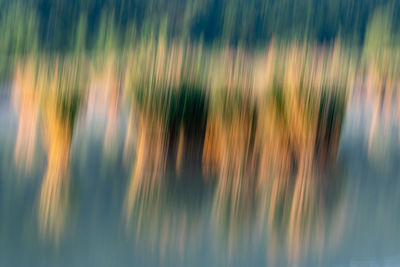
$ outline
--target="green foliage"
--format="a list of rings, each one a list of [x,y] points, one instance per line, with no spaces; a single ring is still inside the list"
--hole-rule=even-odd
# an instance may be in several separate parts
[[[394,31],[393,16],[393,11],[390,6],[383,8],[377,9],[367,27],[365,40],[362,58],[363,64],[372,67],[383,77],[391,76],[396,77],[399,73],[399,68],[398,64],[399,54],[399,34]]]
[[[17,1],[16,3],[7,8],[7,12],[3,13],[0,20],[0,30],[2,33],[2,38],[0,44],[0,55],[6,55],[25,54],[29,52],[33,52],[37,50],[38,46],[38,20],[35,11],[27,8]]]
[[[392,19],[392,14],[389,8],[383,9],[378,9],[373,16],[367,27],[366,35],[365,39],[364,48],[364,56],[372,60],[381,60],[384,55],[385,51],[389,48],[393,46]]]
[[[86,45],[87,39],[86,41],[87,31],[87,15],[85,14],[81,14],[80,18],[75,31],[75,35],[73,40],[72,47],[73,52],[77,55],[80,55],[84,53],[86,49]]]
[[[292,39],[324,42],[333,40],[339,36],[345,39],[361,43],[365,36],[366,42],[375,46],[387,41],[388,25],[389,17],[377,11],[382,6],[390,6],[393,19],[397,17],[400,4],[393,0],[369,0],[359,1],[337,0],[251,0],[247,1],[235,0],[148,0],[98,1],[94,0],[78,1],[56,0],[31,0],[28,4],[23,0],[1,1],[0,26],[3,35],[0,44],[0,53],[16,53],[29,52],[39,47],[44,50],[69,51],[80,53],[85,49],[106,50],[127,46],[137,37],[150,38],[152,34],[163,32],[167,39],[181,39],[193,41],[203,41],[207,44],[218,44],[243,45],[251,47],[263,46],[273,38],[280,40]],[[400,20],[394,19],[394,27],[398,28]],[[373,42],[374,35],[383,37],[377,38]]]

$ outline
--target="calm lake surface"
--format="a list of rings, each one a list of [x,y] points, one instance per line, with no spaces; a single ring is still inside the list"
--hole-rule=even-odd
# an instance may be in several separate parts
[[[162,186],[136,202],[138,212],[128,216],[126,200],[129,196],[128,184],[131,176],[132,162],[123,158],[127,115],[120,116],[116,123],[114,138],[106,146],[104,140],[104,114],[79,118],[73,133],[68,171],[68,193],[55,190],[46,195],[52,203],[60,203],[58,207],[48,206],[49,212],[44,211],[42,200],[47,157],[39,128],[32,163],[29,169],[19,168],[15,153],[18,125],[18,118],[12,107],[9,95],[3,95],[0,104],[0,266],[257,266],[400,266],[400,169],[399,118],[394,109],[380,116],[374,135],[370,138],[372,111],[371,105],[364,101],[361,105],[353,99],[347,110],[340,139],[337,160],[327,173],[321,177],[317,185],[304,184],[301,192],[310,204],[302,212],[295,227],[281,219],[285,211],[285,204],[276,204],[275,216],[259,207],[271,204],[262,200],[251,201],[243,207],[238,204],[226,208],[229,212],[221,215],[216,204],[217,182],[213,179],[204,179],[198,167],[189,165],[178,176],[168,161]],[[292,191],[288,190],[279,197],[281,203]]]

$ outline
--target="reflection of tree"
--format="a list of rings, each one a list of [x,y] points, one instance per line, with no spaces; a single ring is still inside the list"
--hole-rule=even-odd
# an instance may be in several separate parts
[[[166,134],[163,121],[155,116],[147,113],[149,115],[141,114],[139,113],[137,117],[138,122],[137,131],[134,142],[136,155],[128,188],[126,202],[127,214],[130,218],[130,214],[136,202],[142,199],[153,198],[158,196],[160,188],[163,182],[162,177],[164,173],[167,152],[166,147]]]
[[[285,246],[289,262],[293,264],[301,260],[301,255],[310,251],[322,253],[324,240],[339,239],[345,214],[343,202],[337,203],[337,199],[341,196],[342,190],[337,179],[323,180],[315,163],[315,144],[323,119],[314,119],[314,128],[308,127],[300,128],[296,131],[316,131],[312,137],[301,139],[297,137],[308,133],[290,133],[301,140],[306,140],[294,147],[290,146],[291,137],[284,125],[285,121],[277,106],[280,100],[272,97],[264,107],[256,109],[256,104],[245,97],[239,96],[233,99],[227,99],[221,109],[211,109],[207,124],[203,155],[205,172],[211,171],[217,178],[211,219],[218,234],[227,238],[229,252],[233,254],[236,244],[249,242],[255,231],[257,236],[266,233],[268,237],[269,260],[274,255],[273,250],[281,246]],[[180,254],[201,243],[205,218],[198,217],[202,206],[188,207],[186,198],[174,202],[177,192],[171,185],[175,179],[169,178],[165,171],[168,152],[169,125],[163,121],[169,113],[155,113],[140,109],[135,112],[138,124],[134,135],[135,139],[136,158],[126,198],[126,211],[129,222],[134,222],[137,226],[136,232],[140,240],[144,239],[165,258],[169,246],[179,248]],[[340,120],[343,114],[334,112],[333,120]],[[317,105],[315,113],[320,115],[325,110]],[[338,145],[338,137],[332,137],[333,147]],[[190,179],[182,190],[191,190]],[[328,127],[341,127],[338,123]],[[329,151],[330,147],[326,147],[320,151]],[[297,112],[292,112],[298,116],[302,116]],[[324,116],[331,116],[327,112]],[[285,119],[291,121],[290,116]]]
[[[302,249],[316,248],[315,242],[324,241],[326,218],[330,212],[325,210],[323,190],[318,180],[327,165],[335,160],[339,143],[342,122],[345,114],[346,96],[346,74],[331,74],[339,56],[334,50],[330,56],[316,54],[310,58],[305,50],[294,46],[285,52],[286,57],[284,62],[275,62],[276,70],[269,82],[256,99],[244,90],[225,89],[211,95],[211,108],[209,113],[203,155],[203,163],[206,174],[212,173],[218,178],[213,205],[213,220],[220,233],[226,233],[230,254],[235,244],[235,236],[254,226],[251,218],[268,218],[267,224],[260,223],[272,228],[272,241],[274,234],[286,236],[285,243],[290,261],[298,262]],[[228,82],[238,80],[235,76],[243,77],[247,75],[239,71],[227,77]],[[256,88],[264,88],[258,84]],[[317,59],[320,55],[324,60]]]
[[[132,99],[131,107],[128,125],[128,131],[125,143],[125,149],[124,154],[133,147],[135,153],[135,157],[131,177],[129,183],[126,201],[126,211],[128,218],[136,202],[142,198],[144,199],[151,198],[158,195],[161,186],[163,182],[162,176],[164,175],[165,167],[168,151],[167,142],[168,138],[167,125],[167,120],[170,107],[169,105],[170,101],[166,94],[159,90],[153,90],[145,88],[137,91]],[[132,124],[136,121],[136,125]]]
[[[68,207],[69,187],[68,174],[70,147],[76,118],[79,108],[82,91],[82,77],[83,73],[78,62],[67,58],[47,61],[40,57],[36,61],[32,60],[23,63],[22,67],[18,68],[14,90],[20,90],[15,93],[16,102],[26,106],[21,106],[20,124],[26,125],[20,129],[17,140],[16,151],[21,150],[19,138],[25,134],[24,130],[37,129],[39,115],[42,120],[43,130],[43,140],[48,161],[41,189],[39,204],[39,224],[42,236],[49,235],[56,240],[60,238],[66,219]],[[33,113],[27,113],[32,107],[31,103],[35,103]]]
[[[186,191],[191,190],[195,196],[199,188],[190,184],[200,181],[186,177],[182,180],[167,178],[170,172],[175,174],[182,173],[182,165],[190,164],[191,159],[201,161],[201,154],[196,149],[197,143],[203,136],[206,107],[205,95],[197,88],[186,84],[176,88],[138,89],[135,93],[132,103],[128,124],[128,131],[125,143],[125,156],[128,150],[134,150],[135,156],[125,200],[125,211],[129,225],[133,223],[138,226],[135,232],[138,239],[148,241],[151,248],[158,251],[163,258],[177,247],[182,261],[187,253],[194,252],[201,238],[203,221],[199,218],[201,202],[190,200],[194,197]],[[173,168],[167,168],[167,162],[175,163]],[[199,154],[198,159],[190,154]],[[192,174],[198,170],[191,169]]]
[[[140,229],[154,223],[150,233],[157,242],[164,242],[158,232],[164,220],[170,222],[169,213],[175,214],[174,209],[166,214],[164,204],[169,201],[168,184],[165,174],[168,158],[176,152],[175,166],[178,170],[186,153],[191,153],[189,140],[202,144],[202,166],[205,176],[213,176],[217,179],[212,208],[212,223],[218,233],[227,238],[229,251],[233,252],[239,234],[242,242],[249,242],[254,226],[259,233],[268,232],[270,252],[280,236],[284,236],[284,243],[291,263],[299,262],[301,253],[315,248],[317,243],[322,242],[326,236],[325,227],[328,221],[340,225],[343,216],[330,215],[338,209],[329,207],[326,198],[329,191],[321,180],[325,167],[335,161],[346,104],[349,68],[346,64],[341,72],[336,70],[342,56],[339,44],[332,50],[311,51],[308,47],[293,46],[279,51],[272,46],[267,56],[259,59],[261,65],[252,65],[250,56],[239,50],[234,54],[228,49],[208,63],[211,90],[207,96],[195,90],[196,86],[177,85],[169,80],[177,70],[166,67],[159,62],[174,62],[171,58],[166,57],[165,46],[158,47],[159,51],[151,66],[145,65],[151,71],[153,67],[156,71],[150,78],[138,77],[132,81],[138,88],[134,90],[134,98],[130,115],[125,151],[129,150],[128,144],[134,144],[136,156],[125,204],[128,218],[135,220]],[[266,65],[267,78],[261,78],[263,71],[257,68]],[[173,235],[163,233],[166,238],[173,240]]]
[[[251,154],[254,141],[256,115],[254,103],[252,103],[246,98],[238,94],[230,98],[221,94],[218,99],[218,103],[211,103],[211,108],[207,122],[206,134],[204,143],[203,156],[203,169],[206,175],[213,174],[217,179],[217,186],[214,195],[214,200],[212,214],[217,223],[225,225],[218,230],[228,234],[228,240],[234,232],[240,231],[240,225],[235,224],[234,217],[246,224],[250,224],[251,219],[246,212],[252,212],[254,201],[254,187],[255,179],[252,178],[255,173],[252,163],[253,158]]]
[[[69,195],[69,180],[68,176],[69,158],[71,143],[76,117],[79,111],[80,101],[80,94],[82,94],[82,84],[80,67],[76,61],[72,61],[67,60],[56,64],[55,70],[50,79],[43,84],[43,86],[47,85],[49,90],[44,96],[43,105],[43,111],[44,141],[46,148],[48,159],[48,163],[40,195],[39,216],[40,228],[43,235],[48,234],[58,241],[64,228],[65,221],[68,213]]]
[[[261,227],[259,231],[268,231],[269,242],[273,242],[268,247],[270,252],[280,244],[273,244],[282,234],[286,237],[285,243],[290,261],[297,262],[303,249],[315,248],[324,241],[326,221],[331,211],[326,209],[324,195],[330,190],[323,190],[322,182],[318,182],[318,167],[315,163],[324,157],[333,161],[333,156],[324,156],[330,153],[336,153],[342,119],[344,114],[339,106],[344,104],[336,102],[335,96],[321,100],[321,104],[315,103],[313,109],[307,113],[309,117],[303,120],[306,111],[301,110],[307,103],[291,103],[291,111],[286,110],[284,95],[276,95],[283,89],[279,90],[270,95],[267,102],[257,107],[243,96],[224,100],[220,110],[214,110],[217,114],[211,112],[208,120],[203,158],[205,170],[212,171],[217,177],[217,186],[214,197],[212,217],[219,234],[224,233],[227,238],[229,253],[232,254],[240,236],[240,244],[251,241],[251,227]],[[334,217],[333,223],[341,223],[342,218]],[[303,121],[304,124],[291,123],[295,121]],[[295,100],[301,97],[291,95]]]
[[[68,172],[69,155],[71,142],[71,130],[69,124],[69,119],[65,120],[60,116],[60,112],[57,107],[57,101],[51,100],[47,100],[49,101],[44,112],[44,122],[46,129],[45,140],[48,159],[47,167],[42,186],[40,196],[39,216],[40,228],[43,235],[48,234],[58,240],[62,231],[67,214],[69,189]]]
[[[134,162],[125,200],[125,209],[128,225],[136,224],[135,234],[138,241],[145,242],[154,251],[158,252],[163,260],[172,251],[177,247],[182,261],[188,250],[195,251],[195,247],[202,235],[202,230],[200,216],[199,203],[195,203],[195,207],[191,207],[190,203],[186,203],[187,199],[179,196],[180,193],[176,191],[172,185],[176,180],[170,181],[166,176],[166,164],[168,152],[168,145],[167,140],[169,136],[164,116],[159,114],[158,116],[146,109],[136,111],[137,124],[135,127],[135,134],[130,135],[134,140],[129,141],[134,147],[136,156]],[[174,191],[172,196],[170,190]],[[185,187],[180,190],[188,189]]]

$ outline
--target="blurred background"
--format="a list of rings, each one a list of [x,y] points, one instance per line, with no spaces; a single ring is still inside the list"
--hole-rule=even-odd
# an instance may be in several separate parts
[[[0,266],[400,266],[400,169],[397,163],[400,159],[400,2],[395,0],[183,0],[0,0],[0,205]]]

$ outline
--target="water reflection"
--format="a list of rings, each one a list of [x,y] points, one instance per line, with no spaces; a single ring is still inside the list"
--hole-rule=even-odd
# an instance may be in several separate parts
[[[87,103],[87,115],[86,119],[90,121],[99,117],[104,118],[106,124],[105,129],[104,142],[103,146],[106,153],[111,153],[116,144],[118,128],[118,122],[120,114],[121,102],[121,83],[123,82],[121,79],[121,72],[119,69],[120,63],[112,53],[94,62],[90,66],[91,69]]]
[[[14,155],[15,162],[19,165],[19,168],[29,170],[32,168],[33,161],[36,143],[38,122],[39,118],[39,109],[40,99],[39,92],[35,89],[35,85],[37,77],[35,71],[33,59],[29,59],[24,65],[20,65],[16,68],[16,72],[13,87],[13,101],[14,107],[18,114],[19,119],[18,126],[17,137]]]
[[[80,79],[81,69],[77,62],[66,58],[61,60],[56,59],[52,65],[42,60],[36,62],[30,59],[20,64],[17,70],[13,89],[15,98],[20,97],[20,101],[16,101],[20,109],[19,114],[19,124],[16,148],[16,162],[26,162],[27,166],[31,166],[34,149],[36,133],[40,117],[41,121],[43,142],[47,157],[47,165],[41,188],[39,200],[39,221],[40,231],[43,236],[49,236],[58,241],[63,230],[68,211],[69,195],[69,181],[68,174],[71,143],[76,120],[79,110],[84,79]],[[26,142],[27,158],[22,158],[18,155],[24,154],[23,147]],[[27,127],[20,127],[26,123]],[[28,95],[30,102],[26,99]]]
[[[166,238],[173,243],[175,230],[169,214],[174,214],[176,219],[183,217],[181,222],[176,222],[178,230],[190,227],[190,234],[198,233],[201,226],[192,222],[190,226],[186,226],[186,212],[180,215],[180,207],[170,211],[170,175],[178,175],[182,166],[183,151],[193,156],[185,164],[191,165],[191,171],[183,179],[193,180],[190,176],[201,176],[195,170],[203,171],[203,179],[210,180],[211,176],[216,179],[211,211],[211,227],[215,229],[216,235],[226,242],[228,255],[234,255],[235,247],[244,248],[253,236],[252,232],[256,227],[259,234],[267,233],[269,241],[268,261],[274,257],[274,247],[285,246],[289,265],[297,263],[311,250],[318,254],[326,237],[334,236],[338,239],[345,217],[344,199],[341,206],[327,207],[326,199],[335,202],[344,191],[339,184],[337,191],[332,189],[336,181],[323,181],[325,168],[336,159],[339,143],[342,122],[345,114],[347,81],[327,74],[337,63],[330,57],[337,57],[337,50],[332,51],[332,56],[318,62],[317,58],[324,57],[324,53],[316,54],[309,60],[306,50],[294,46],[288,51],[294,55],[288,58],[283,73],[272,74],[272,84],[266,84],[263,91],[254,92],[248,70],[242,68],[250,58],[243,52],[233,56],[229,50],[221,59],[228,67],[222,80],[212,79],[210,94],[201,94],[202,90],[187,83],[180,85],[169,83],[160,88],[146,87],[137,91],[133,101],[129,123],[137,118],[137,127],[127,136],[135,138],[131,142],[136,152],[126,203],[128,218],[135,217],[138,234],[147,233],[153,247],[160,245],[160,254],[164,259]],[[306,68],[304,76],[294,76],[297,68]],[[152,79],[158,81],[164,73],[159,68]],[[278,52],[271,48],[265,59],[277,56]],[[316,73],[322,68],[319,64],[329,65],[325,73]],[[168,162],[174,167],[166,173]],[[150,230],[142,231],[144,225],[150,226]],[[143,84],[152,84],[144,78]],[[196,169],[194,161],[202,167]],[[201,237],[197,237],[197,243],[201,244]],[[225,63],[233,59],[238,62]]]
[[[255,246],[263,251],[263,260],[270,265],[300,265],[310,262],[323,262],[323,256],[336,249],[341,243],[348,215],[348,190],[347,175],[336,164],[344,122],[349,103],[354,103],[359,89],[354,81],[357,76],[354,63],[339,42],[331,48],[294,44],[286,47],[279,47],[272,43],[268,50],[256,55],[237,49],[222,49],[218,56],[200,47],[185,47],[181,44],[167,45],[161,40],[142,45],[126,55],[127,61],[117,60],[114,54],[106,55],[100,63],[94,60],[70,57],[60,58],[29,58],[21,62],[16,69],[13,86],[13,99],[18,117],[15,157],[17,167],[24,166],[28,173],[34,163],[37,138],[41,136],[47,161],[39,193],[38,214],[40,235],[59,243],[70,217],[70,195],[71,143],[82,134],[76,126],[80,123],[89,125],[97,118],[104,122],[103,137],[103,154],[110,154],[107,160],[123,158],[125,169],[108,178],[107,183],[116,180],[124,184],[120,201],[121,215],[116,219],[138,246],[150,249],[153,255],[157,254],[162,263],[177,255],[181,264],[189,264],[190,258],[207,243],[212,243],[224,264],[233,263],[239,255],[249,254]],[[378,111],[387,105],[375,100],[371,105]],[[383,94],[392,102],[394,86]],[[211,232],[213,237],[205,237],[204,232]],[[371,130],[377,125],[373,116]],[[365,80],[373,74],[367,73]]]

